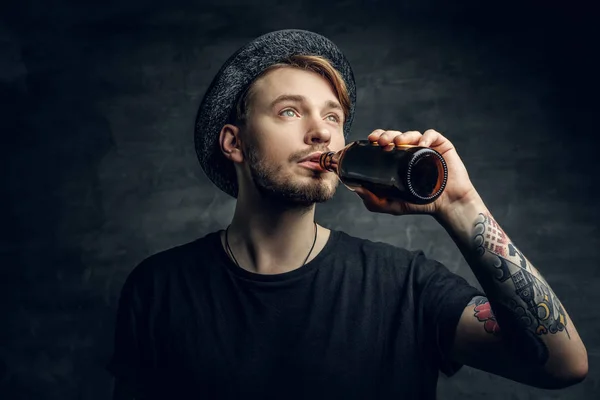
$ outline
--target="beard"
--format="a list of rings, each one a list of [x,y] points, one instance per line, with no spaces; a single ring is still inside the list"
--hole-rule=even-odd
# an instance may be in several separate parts
[[[284,173],[283,167],[270,164],[262,157],[254,143],[249,143],[246,153],[250,174],[257,190],[263,198],[278,207],[287,209],[292,208],[310,208],[313,204],[325,202],[331,199],[335,193],[339,181],[333,173],[308,170],[312,175],[297,176],[294,172]]]

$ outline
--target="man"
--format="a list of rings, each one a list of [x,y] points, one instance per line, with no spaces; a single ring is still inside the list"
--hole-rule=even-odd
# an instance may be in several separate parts
[[[569,315],[543,277],[509,239],[486,208],[451,142],[436,130],[402,132],[377,128],[367,138],[389,152],[395,143],[431,147],[442,154],[448,165],[448,182],[443,195],[431,204],[418,206],[392,199],[382,199],[362,188],[353,188],[370,211],[395,215],[428,214],[436,218],[456,242],[482,286],[484,294],[423,253],[356,238],[314,223],[315,203],[331,200],[339,183],[337,177],[308,161],[323,152],[343,149],[353,117],[356,92],[351,68],[339,49],[326,38],[308,31],[287,30],[269,33],[247,44],[227,61],[207,91],[197,117],[196,148],[204,172],[221,189],[238,199],[230,227],[145,259],[128,277],[120,297],[114,352],[109,368],[116,378],[115,398],[199,398],[203,399],[266,398],[304,399],[329,398],[434,399],[438,370],[451,377],[464,364],[541,388],[563,388],[583,380],[588,371],[586,350]]]

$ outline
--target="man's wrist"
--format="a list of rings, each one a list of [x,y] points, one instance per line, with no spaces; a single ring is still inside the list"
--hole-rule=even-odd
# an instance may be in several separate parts
[[[441,208],[435,215],[435,219],[447,230],[451,230],[455,233],[463,233],[470,234],[473,227],[473,224],[479,214],[488,212],[484,202],[477,192],[473,189],[471,193],[461,199]]]

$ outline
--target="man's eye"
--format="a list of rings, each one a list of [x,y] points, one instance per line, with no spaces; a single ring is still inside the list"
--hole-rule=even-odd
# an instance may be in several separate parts
[[[332,114],[327,117],[331,117],[335,118],[332,120],[335,122],[340,122],[340,118],[336,115],[334,114]]]
[[[293,117],[295,116],[295,112],[293,110],[289,109],[285,110],[284,110],[279,114],[282,115],[282,114],[288,117]]]

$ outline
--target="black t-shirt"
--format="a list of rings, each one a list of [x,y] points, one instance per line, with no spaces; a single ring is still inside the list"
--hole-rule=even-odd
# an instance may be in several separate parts
[[[461,366],[447,358],[460,315],[471,298],[482,293],[438,262],[426,258],[421,251],[413,252],[387,244],[353,237],[333,229],[327,244],[313,260],[296,270],[276,275],[255,274],[236,266],[229,258],[221,245],[219,232],[213,232],[193,242],[164,251],[147,258],[131,272],[122,289],[117,316],[114,354],[107,368],[117,377],[122,377],[148,398],[231,399],[253,398],[270,399],[435,399],[438,370],[451,377]]]

